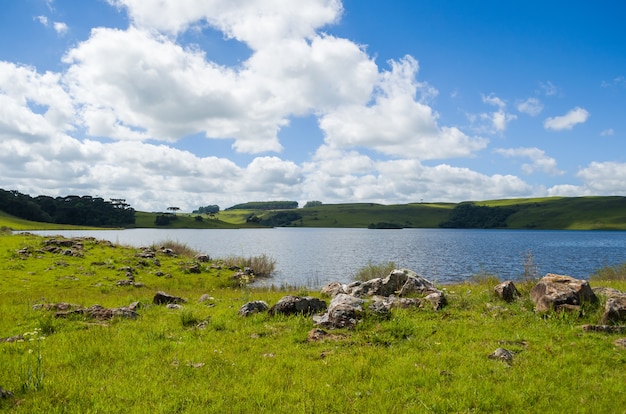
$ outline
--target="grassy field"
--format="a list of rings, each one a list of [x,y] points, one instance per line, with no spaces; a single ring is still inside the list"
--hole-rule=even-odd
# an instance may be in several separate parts
[[[587,309],[583,318],[572,314],[536,315],[527,295],[532,283],[521,283],[518,287],[526,297],[511,304],[501,302],[491,294],[498,275],[478,275],[472,282],[445,287],[449,304],[442,312],[429,309],[395,310],[389,319],[381,320],[368,315],[354,330],[337,330],[325,341],[307,341],[308,332],[315,326],[309,316],[272,317],[265,313],[246,318],[238,317],[237,310],[249,300],[265,300],[270,306],[287,294],[320,294],[299,288],[293,291],[236,286],[230,270],[218,270],[219,260],[199,264],[200,274],[190,271],[195,263],[190,256],[157,255],[158,262],[137,256],[137,249],[85,239],[76,256],[42,251],[45,238],[28,235],[0,235],[0,339],[28,333],[23,341],[0,342],[0,386],[15,393],[14,397],[0,400],[0,412],[25,413],[217,413],[263,412],[282,413],[529,412],[626,412],[626,349],[615,346],[616,335],[583,332],[579,325],[598,322],[602,309]],[[33,309],[34,304],[67,302],[85,306],[121,307],[136,301],[143,303],[137,319],[90,320],[81,315],[56,319],[51,311]],[[159,290],[188,299],[181,310],[152,305],[153,296]],[[623,270],[616,268],[608,281],[592,280],[592,285],[626,289]],[[500,346],[515,352],[512,365],[486,357]],[[130,267],[140,287],[115,285],[124,278]],[[211,297],[203,303],[199,299],[204,293]]]
[[[553,198],[529,199],[497,200],[476,203],[483,205],[517,208],[517,212],[510,216],[507,222],[509,228],[548,229],[589,230],[626,230],[626,197],[586,197],[564,198],[555,197]]]
[[[21,219],[10,215],[0,210],[0,228],[7,228],[20,231],[37,230],[49,230],[70,229],[74,229],[78,230],[83,229],[89,230],[98,228],[82,226],[63,225],[52,223],[37,222]]]

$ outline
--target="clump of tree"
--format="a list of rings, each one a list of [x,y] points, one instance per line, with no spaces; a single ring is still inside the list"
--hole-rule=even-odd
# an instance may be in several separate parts
[[[193,210],[191,214],[205,214],[209,215],[218,213],[220,211],[220,207],[217,205],[206,205],[208,206],[203,206],[198,208],[197,210]]]
[[[166,226],[170,224],[174,221],[178,219],[178,217],[174,214],[169,213],[166,213],[162,214],[158,214],[155,218],[155,224],[158,226]]]
[[[517,210],[510,208],[482,206],[478,206],[472,203],[459,203],[451,212],[448,221],[438,224],[442,228],[479,228],[483,229],[496,228],[502,228],[507,227],[506,219]]]
[[[294,226],[295,222],[302,219],[302,215],[296,212],[290,211],[280,212],[270,215],[270,216],[260,220],[259,224],[270,227],[283,227]]]
[[[111,199],[107,201],[100,197],[70,195],[63,197],[53,197],[41,195],[34,198],[14,190],[9,191],[0,189],[0,210],[17,217],[33,221],[77,225],[111,227],[122,227],[135,224],[135,210],[123,199]]]
[[[249,202],[235,205],[226,209],[227,210],[277,210],[294,209],[298,208],[298,201],[266,201],[264,202]]]
[[[313,201],[307,201],[305,205],[304,204],[304,208],[318,207],[323,205],[324,204],[320,201],[315,200]]]

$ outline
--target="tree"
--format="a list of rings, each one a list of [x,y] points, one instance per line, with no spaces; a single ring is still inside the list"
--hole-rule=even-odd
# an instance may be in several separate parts
[[[176,211],[179,211],[180,209],[179,207],[171,206],[173,207],[168,207],[167,209],[168,211],[172,211],[175,216]]]

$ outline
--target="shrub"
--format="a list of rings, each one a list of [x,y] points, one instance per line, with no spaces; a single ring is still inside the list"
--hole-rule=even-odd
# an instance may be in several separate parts
[[[379,264],[374,264],[370,261],[367,265],[361,268],[357,271],[353,277],[354,281],[365,281],[377,278],[384,278],[388,276],[396,267],[394,262],[390,262]]]

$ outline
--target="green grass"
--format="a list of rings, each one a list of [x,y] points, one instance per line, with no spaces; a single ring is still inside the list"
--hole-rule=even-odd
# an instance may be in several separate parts
[[[40,230],[48,230],[71,229],[81,230],[82,229],[90,230],[97,228],[84,226],[62,225],[53,223],[35,222],[18,218],[8,214],[0,210],[0,229],[9,229],[17,231]]]
[[[510,304],[497,301],[491,289],[497,275],[477,276],[474,281],[445,287],[449,304],[444,310],[420,309],[394,310],[388,321],[368,317],[353,330],[333,330],[334,338],[319,342],[306,341],[314,322],[305,316],[272,317],[264,313],[241,319],[236,311],[249,300],[263,300],[271,305],[293,290],[224,288],[233,272],[215,267],[218,262],[202,263],[200,275],[184,272],[191,258],[158,255],[159,263],[136,256],[137,249],[85,239],[82,258],[39,252],[43,238],[24,234],[0,236],[0,339],[37,330],[44,341],[0,343],[0,386],[14,392],[15,397],[0,401],[0,412],[23,413],[115,413],[332,412],[351,413],[374,412],[400,413],[495,412],[621,412],[626,405],[626,395],[620,391],[626,381],[626,349],[614,346],[615,335],[582,332],[579,325],[598,322],[602,308],[588,309],[583,319],[571,314],[536,315],[527,297],[530,285],[518,287],[525,298]],[[124,306],[137,300],[145,304],[136,320],[117,319],[96,323],[80,316],[56,319],[53,311],[33,310],[33,303],[67,302],[82,305]],[[158,289],[188,300],[181,311],[153,305],[150,300]],[[143,288],[115,286],[129,265],[135,270],[135,280],[146,284]],[[486,357],[499,346],[515,352],[512,366]],[[626,289],[626,281],[593,281],[592,285]],[[215,298],[204,303],[198,300],[203,293]],[[16,252],[21,249],[32,253],[29,257]]]

